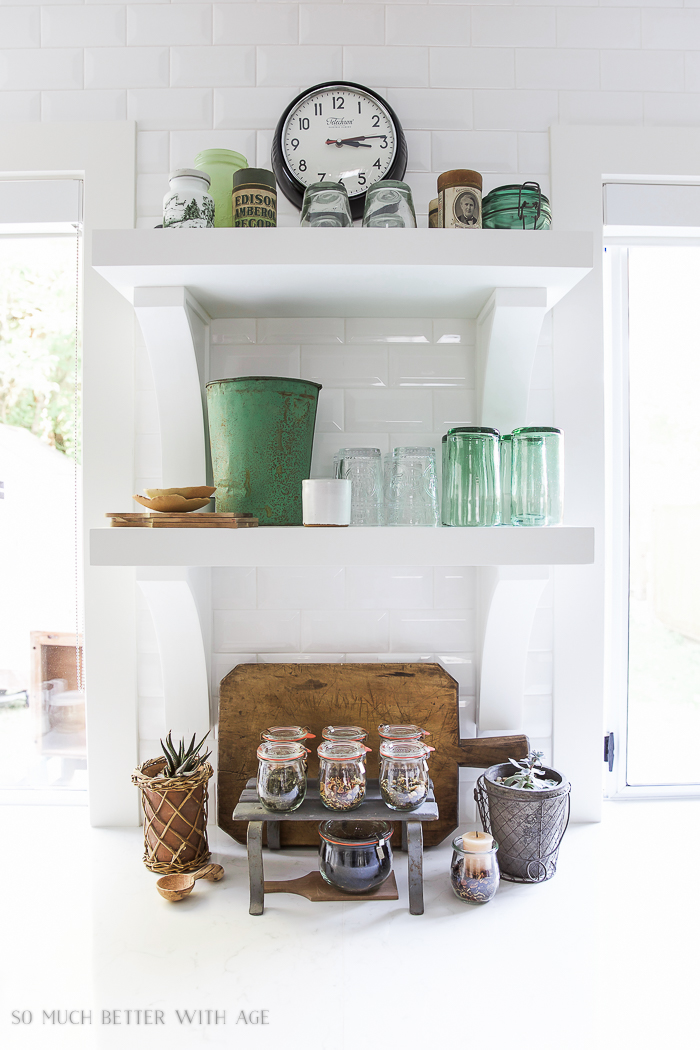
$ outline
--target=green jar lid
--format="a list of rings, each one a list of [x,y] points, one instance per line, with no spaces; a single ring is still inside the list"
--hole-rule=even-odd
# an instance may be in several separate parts
[[[276,183],[274,173],[266,169],[256,168],[243,168],[235,172],[233,176],[233,188],[234,190],[244,185],[253,185],[264,186],[276,191]]]
[[[499,437],[500,435],[496,429],[485,427],[456,427],[450,429],[447,436],[462,434],[480,436],[494,436]]]

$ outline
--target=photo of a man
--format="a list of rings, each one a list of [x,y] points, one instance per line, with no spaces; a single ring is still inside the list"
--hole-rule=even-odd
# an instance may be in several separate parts
[[[459,226],[468,227],[473,227],[479,225],[480,211],[480,203],[475,192],[470,190],[463,190],[455,199],[453,208],[455,220]]]

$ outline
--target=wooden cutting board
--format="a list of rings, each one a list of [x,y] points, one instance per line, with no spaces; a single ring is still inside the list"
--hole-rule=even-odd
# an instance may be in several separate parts
[[[428,762],[441,819],[422,828],[426,847],[440,843],[458,827],[459,766],[483,767],[528,755],[527,737],[515,736],[460,740],[458,725],[458,684],[440,665],[431,663],[343,664],[239,664],[220,683],[218,799],[218,821],[221,828],[242,844],[246,841],[247,824],[232,821],[232,812],[248,779],[257,775],[257,752],[261,731],[275,725],[303,725],[316,735],[309,758],[309,777],[318,776],[316,750],[326,724],[358,725],[368,730],[367,776],[378,778],[379,724],[418,724],[431,734],[425,741],[436,749]],[[316,823],[286,821],[281,824],[281,846],[318,846]],[[361,807],[354,813],[361,819]]]
[[[258,519],[249,514],[242,514],[223,512],[188,512],[184,513],[160,512],[130,513],[106,513],[106,517],[111,519],[111,527],[180,528],[225,528],[234,529],[258,527]]]

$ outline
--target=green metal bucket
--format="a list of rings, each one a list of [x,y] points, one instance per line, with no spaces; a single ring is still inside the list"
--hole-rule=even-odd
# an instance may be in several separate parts
[[[260,525],[285,526],[303,525],[301,481],[309,477],[318,397],[321,385],[311,381],[279,377],[254,376],[218,380],[207,384],[209,426],[214,483],[216,487],[216,510],[224,512],[251,513],[257,517]]]

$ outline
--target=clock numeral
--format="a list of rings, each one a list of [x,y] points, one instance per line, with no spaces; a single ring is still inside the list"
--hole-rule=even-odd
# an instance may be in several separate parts
[[[299,118],[299,126],[300,130],[308,130],[310,126],[310,122],[309,118]]]
[[[291,140],[291,145],[295,151],[298,148],[299,144],[299,140],[295,138]]]
[[[381,169],[381,160],[378,158],[374,163],[372,166]]]
[[[373,119],[373,122],[372,127],[377,129],[380,125],[380,120],[379,116],[375,114],[372,119]]]
[[[318,115],[322,115],[322,104],[320,103],[315,103],[314,106],[314,114],[318,116]]]
[[[357,104],[358,106],[358,113],[361,113],[361,103],[359,100]]]
[[[328,173],[322,172],[324,173],[318,172],[317,171],[317,175],[319,176],[319,181],[321,181],[322,182],[325,177],[325,175]]]
[[[384,149],[388,148],[388,143],[387,136],[380,136],[382,140],[383,140],[381,146],[380,144],[380,149]]]
[[[340,110],[344,109],[344,97],[337,97],[333,96],[333,110],[337,109]]]
[[[301,159],[299,162],[299,170],[303,172],[307,170],[307,165],[305,159]]]
[[[360,185],[361,186],[365,185],[367,181],[366,176],[364,172],[359,172],[358,175],[358,181]]]

